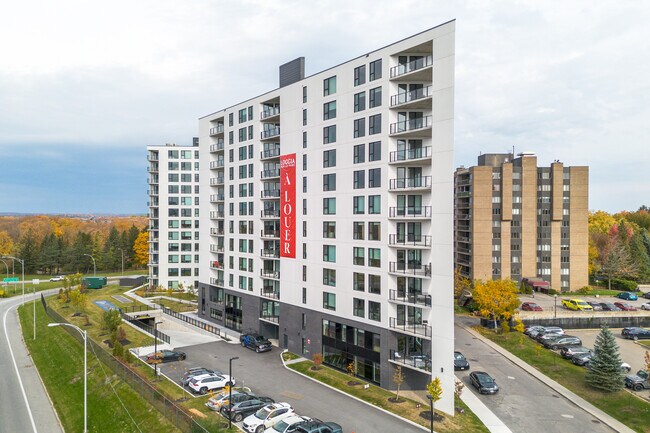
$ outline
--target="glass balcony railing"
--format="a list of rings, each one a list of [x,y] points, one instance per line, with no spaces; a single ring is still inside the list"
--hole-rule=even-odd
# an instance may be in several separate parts
[[[223,134],[224,132],[224,125],[222,124],[218,124],[217,126],[210,128],[210,130],[209,132],[211,136],[214,135]]]
[[[278,106],[274,107],[267,107],[262,110],[261,115],[261,119],[266,119],[270,117],[273,117],[280,114],[280,108],[281,107]]]
[[[279,157],[280,153],[280,148],[274,148],[272,149],[268,149],[261,152],[261,159],[267,159],[272,158]]]
[[[276,169],[270,169],[261,171],[261,177],[262,179],[275,178],[280,176],[280,169],[278,168]]]
[[[266,139],[280,135],[280,128],[281,127],[277,126],[275,127],[269,128],[261,132],[261,138],[262,140]]]
[[[216,152],[224,150],[224,142],[223,140],[219,140],[217,143],[210,145],[210,152]]]

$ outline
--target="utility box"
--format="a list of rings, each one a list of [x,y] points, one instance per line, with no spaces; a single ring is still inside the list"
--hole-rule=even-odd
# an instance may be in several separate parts
[[[107,277],[84,277],[82,280],[82,284],[85,288],[90,289],[100,289],[107,285]]]

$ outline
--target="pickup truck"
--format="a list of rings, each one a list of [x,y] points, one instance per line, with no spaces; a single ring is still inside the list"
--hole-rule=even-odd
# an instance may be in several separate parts
[[[260,352],[270,351],[272,348],[272,344],[267,338],[262,335],[255,333],[245,333],[240,336],[240,342],[243,347],[246,347],[259,353]]]
[[[650,389],[650,376],[648,372],[643,370],[639,370],[635,375],[627,375],[625,378],[625,386],[632,389],[636,391],[640,391],[644,389]]]
[[[587,310],[591,311],[594,308],[582,299],[562,299],[562,305],[566,308],[570,310],[580,311]]]

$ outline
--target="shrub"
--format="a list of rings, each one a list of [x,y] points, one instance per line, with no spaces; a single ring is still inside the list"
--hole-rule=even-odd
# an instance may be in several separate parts
[[[561,293],[554,289],[549,289],[548,291],[548,295],[552,295],[551,296],[558,294],[558,295]]]
[[[634,281],[624,279],[620,278],[613,278],[611,284],[612,284],[612,288],[624,291],[629,291],[633,292],[637,290],[637,283]]]
[[[107,330],[111,333],[114,333],[120,325],[122,319],[119,311],[112,309],[103,313],[102,320],[102,328]]]
[[[4,290],[0,290],[0,298],[4,298],[8,296],[8,295]]]
[[[576,291],[577,294],[582,295],[588,295],[591,291],[591,290],[589,286],[584,286]]]
[[[115,341],[113,346],[113,350],[112,352],[113,356],[120,358],[124,358],[124,348],[122,344],[118,341]]]
[[[312,360],[313,362],[315,367],[318,368],[320,367],[323,361],[323,356],[321,353],[317,353],[312,356]]]
[[[506,334],[510,332],[511,328],[507,320],[503,320],[501,323],[501,326],[504,334]]]
[[[118,342],[126,340],[126,333],[124,329],[120,326],[119,326],[116,331],[116,339]]]

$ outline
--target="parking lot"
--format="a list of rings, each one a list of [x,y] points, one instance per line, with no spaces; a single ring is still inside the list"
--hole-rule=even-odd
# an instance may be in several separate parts
[[[632,368],[632,373],[644,368],[644,356],[646,347],[631,340],[625,339],[621,336],[621,329],[611,329],[611,330],[615,337],[618,345],[622,361],[628,363]],[[600,331],[601,330],[585,330],[572,329],[564,331],[566,334],[579,337],[582,341],[585,347],[593,348],[595,340]]]
[[[186,368],[201,366],[220,370],[228,375],[229,359],[233,357],[240,357],[232,363],[232,374],[235,378],[237,386],[249,386],[256,395],[272,397],[275,401],[289,403],[298,414],[338,423],[343,427],[343,431],[359,433],[394,432],[421,432],[421,429],[383,412],[372,408],[365,404],[288,370],[284,367],[280,358],[280,350],[276,348],[269,352],[257,353],[236,344],[229,344],[222,341],[192,346],[175,348],[187,354],[187,360],[159,365],[159,369],[166,375],[178,382]]]
[[[538,293],[533,295],[521,295],[519,299],[523,302],[529,301],[537,303],[543,310],[543,312],[539,312],[521,311],[522,317],[552,317],[555,312],[555,308],[557,305],[557,316],[561,317],[578,314],[621,315],[643,315],[650,316],[650,311],[646,310],[641,310],[641,304],[650,303],[650,299],[640,297],[635,301],[623,300],[613,296],[584,296],[574,293],[568,293],[555,296]],[[565,309],[562,305],[562,299],[581,299],[588,302],[605,302],[609,303],[622,302],[629,304],[637,308],[638,311],[619,311],[615,312],[605,311],[576,311]]]

